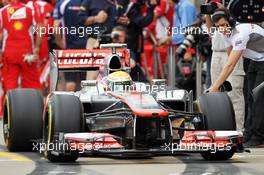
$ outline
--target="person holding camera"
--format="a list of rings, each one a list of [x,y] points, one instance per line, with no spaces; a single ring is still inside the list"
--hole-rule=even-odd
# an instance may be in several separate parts
[[[264,121],[264,107],[264,98],[261,102],[255,103],[252,94],[252,90],[264,81],[264,47],[263,49],[264,42],[264,29],[260,26],[256,24],[251,23],[247,23],[237,24],[237,26],[235,22],[231,17],[226,9],[218,9],[212,14],[212,19],[216,27],[220,33],[224,35],[226,43],[227,48],[228,58],[220,74],[217,79],[209,89],[208,88],[209,92],[215,92],[219,91],[219,88],[223,83],[230,75],[239,61],[243,57],[250,59],[250,64],[248,70],[248,84],[249,104],[249,114],[248,118],[251,119],[246,121],[244,136],[246,141],[245,146],[249,147],[253,147],[262,144],[264,139],[264,127],[263,129]]]
[[[228,93],[229,96],[233,104],[236,117],[237,130],[243,131],[244,127],[245,108],[244,101],[243,88],[244,76],[245,74],[243,68],[243,61],[244,60],[240,59],[232,74],[230,76],[228,80],[229,80],[233,87],[232,91]],[[210,14],[206,14],[205,17],[206,26],[211,35],[212,50],[211,67],[211,77],[212,83],[214,83],[219,75],[224,66],[224,65],[228,58],[228,55],[226,51],[225,43],[224,38],[217,29],[216,30],[212,21],[211,16]],[[213,2],[221,2],[218,0],[216,1],[210,1]],[[208,1],[206,0],[205,2],[208,6]],[[203,13],[207,13],[206,11]]]

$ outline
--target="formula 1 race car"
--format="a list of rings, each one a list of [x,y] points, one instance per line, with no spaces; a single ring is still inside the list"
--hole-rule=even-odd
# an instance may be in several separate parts
[[[165,80],[154,80],[148,84],[132,81],[128,73],[129,69],[129,51],[125,45],[115,44],[105,44],[100,49],[88,50],[56,50],[51,56],[51,90],[43,105],[43,99],[37,90],[29,89],[16,89],[8,92],[5,99],[3,123],[4,138],[7,148],[11,151],[38,150],[44,153],[45,157],[53,162],[73,162],[80,156],[96,155],[118,157],[147,157],[167,155],[174,155],[180,152],[193,153],[200,153],[205,160],[225,160],[231,158],[235,152],[244,152],[242,141],[242,134],[236,131],[236,126],[233,107],[228,95],[223,92],[203,94],[198,100],[194,101],[192,93],[184,90],[167,88]],[[97,80],[85,80],[81,82],[81,90],[76,92],[70,92],[56,91],[58,72],[69,70],[79,71],[84,70],[96,70],[100,72]]]

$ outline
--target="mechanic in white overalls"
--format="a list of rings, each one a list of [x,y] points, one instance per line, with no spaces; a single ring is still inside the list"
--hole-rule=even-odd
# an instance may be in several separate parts
[[[233,71],[236,65],[241,57],[250,58],[250,64],[248,70],[248,88],[249,94],[252,94],[252,90],[264,81],[264,29],[260,26],[256,24],[246,23],[235,25],[235,23],[230,16],[228,11],[224,9],[219,9],[212,15],[212,19],[219,32],[224,35],[226,43],[228,55],[229,55],[228,59],[225,65],[218,78],[209,89],[209,92],[215,92],[219,91],[219,88],[223,83],[229,76]],[[249,114],[248,119],[246,122],[245,135],[248,140],[245,144],[245,146],[253,147],[258,145],[263,144],[264,136],[264,100],[262,97],[261,101],[255,102],[252,95],[249,95]]]
[[[232,102],[234,108],[237,130],[239,131],[243,131],[244,129],[245,113],[244,93],[243,95],[244,78],[245,74],[243,67],[243,59],[240,59],[231,75],[229,76],[228,81],[231,81],[230,82],[232,86],[232,91],[228,93],[229,96]],[[214,25],[211,18],[211,15],[205,15],[206,26],[207,28],[210,32],[212,36],[211,43],[212,41],[212,50],[211,67],[210,71],[211,77],[211,82],[214,83],[217,79],[223,68],[228,58],[228,55],[226,50],[224,36],[216,30],[215,29]]]

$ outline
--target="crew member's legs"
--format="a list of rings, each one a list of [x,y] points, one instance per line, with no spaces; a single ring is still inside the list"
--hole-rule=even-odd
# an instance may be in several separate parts
[[[24,63],[21,63],[21,88],[29,88],[38,89],[40,90],[42,86],[41,86],[38,73],[37,67],[37,63],[35,62],[30,64],[26,62],[22,62]]]
[[[85,80],[86,80],[86,73],[84,72],[65,72],[64,76],[65,76],[66,85],[65,90],[68,91],[75,91],[80,87],[77,84],[77,83],[80,84],[80,81]]]
[[[5,92],[9,90],[14,89],[18,87],[18,80],[20,73],[21,68],[19,64],[13,63],[8,61],[8,58],[4,58],[5,61],[4,62],[2,72],[2,76],[3,89]]]
[[[4,58],[4,62],[2,70],[2,83],[3,93],[1,99],[1,104],[0,115],[0,119],[3,113],[3,108],[6,92],[9,90],[14,89],[18,87],[18,79],[20,72],[20,68],[19,64],[11,63],[7,61],[8,59],[9,58]]]
[[[263,129],[263,115],[264,111],[262,103],[258,102],[254,103],[254,100],[252,94],[252,90],[262,82],[264,81],[264,67],[263,69],[264,63],[259,62],[251,61],[249,66],[248,73],[248,86],[249,102],[248,115],[247,119],[246,128],[247,133],[252,133],[250,138],[248,142],[246,142],[245,146],[255,146],[262,143],[263,135],[264,134]]]
[[[246,58],[243,58],[243,66],[245,74],[244,81],[243,93],[244,97],[245,105],[245,109],[244,126],[245,130],[243,135],[244,137],[244,142],[247,142],[250,138],[252,133],[250,133],[250,131],[246,128],[248,128],[251,127],[246,125],[251,125],[250,122],[250,120],[247,121],[248,117],[246,116],[250,115],[248,113],[248,104],[249,100],[248,87],[248,68],[250,64],[250,59]]]
[[[228,80],[231,84],[233,88],[232,87],[232,91],[228,93],[229,96],[232,102],[234,108],[237,127],[238,130],[242,131],[244,127],[244,103],[243,88],[244,72],[243,70],[242,59],[236,67],[235,70],[230,76]],[[225,52],[213,52],[212,56],[211,65],[211,75],[212,83],[214,83],[217,79],[221,72],[228,57],[227,53]]]
[[[232,86],[232,91],[228,93],[229,96],[232,101],[235,113],[236,119],[237,130],[242,131],[244,130],[244,122],[245,110],[243,90],[244,82],[244,77],[245,73],[243,67],[243,58],[241,58],[237,64],[235,68],[233,73],[230,76],[229,80]]]
[[[237,130],[242,131],[244,130],[244,118],[245,114],[244,101],[243,90],[243,86],[244,76],[242,75],[234,75],[230,76],[229,80],[232,86],[232,91],[228,93],[233,104],[234,109],[236,118],[236,122]]]
[[[253,109],[253,102],[252,91],[255,85],[256,77],[256,73],[255,63],[252,61],[250,61],[250,63],[248,67],[248,74],[247,72],[248,78],[248,93],[247,91],[248,97],[248,110],[247,117],[245,125],[245,131],[244,135],[248,137],[247,140],[249,141],[251,138],[253,133],[252,132],[252,127]]]
[[[253,131],[254,135],[252,136],[252,140],[262,143],[262,142],[264,138],[264,100],[264,94],[259,94],[263,97],[259,97],[257,99],[259,100],[254,99],[253,108],[255,113],[254,114],[252,119],[253,123]],[[258,62],[256,66],[257,70],[256,78],[254,88],[261,84],[263,81],[264,83],[264,62]]]
[[[76,84],[76,80],[77,76],[72,72],[65,72],[64,74],[66,83],[65,86],[65,90],[68,91],[76,91],[77,87]]]

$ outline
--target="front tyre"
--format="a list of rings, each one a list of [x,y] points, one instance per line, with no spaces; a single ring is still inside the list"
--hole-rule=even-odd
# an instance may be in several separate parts
[[[52,96],[47,104],[44,126],[44,135],[43,137],[46,144],[46,148],[48,148],[50,144],[56,144],[55,134],[61,133],[77,133],[81,131],[82,106],[79,98],[73,95],[63,94],[56,94]],[[46,149],[44,153],[47,159],[53,162],[75,162],[78,158],[78,152],[69,150],[68,154],[64,154],[56,155],[52,154],[52,150]]]
[[[206,125],[203,129],[207,130],[220,131],[232,131],[236,130],[235,114],[234,111],[232,103],[227,93],[221,92],[217,92],[213,93],[207,93],[202,95],[198,100],[197,106],[198,112],[200,112],[204,114],[205,115]],[[201,156],[206,160],[214,161],[215,160],[227,160],[231,158],[234,154],[235,153],[234,149],[230,149],[232,150],[221,151],[217,151],[216,153],[209,152],[201,153]]]
[[[235,114],[234,111],[232,103],[227,93],[221,92],[216,92],[214,93],[210,93],[202,94],[200,98],[198,100],[196,104],[197,104],[197,112],[203,113],[205,115],[206,125],[205,130],[209,130],[228,131],[232,131],[236,130]]]

